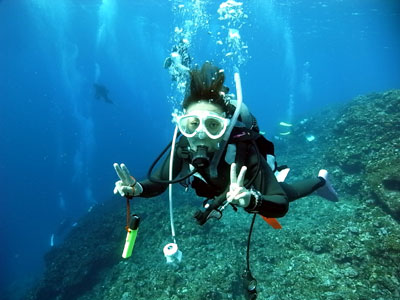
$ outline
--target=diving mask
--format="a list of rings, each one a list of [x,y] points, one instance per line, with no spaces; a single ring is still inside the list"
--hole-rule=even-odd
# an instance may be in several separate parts
[[[185,136],[189,138],[193,137],[197,134],[199,134],[199,137],[205,133],[210,139],[217,139],[221,138],[224,134],[226,130],[230,120],[223,117],[216,113],[211,112],[202,110],[196,110],[184,115],[179,116],[175,114],[174,115],[175,120],[181,133]]]

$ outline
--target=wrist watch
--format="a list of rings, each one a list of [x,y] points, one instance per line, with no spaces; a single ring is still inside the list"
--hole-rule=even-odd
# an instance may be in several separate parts
[[[258,191],[254,189],[251,189],[250,192],[251,195],[249,204],[245,209],[247,212],[252,213],[256,213],[258,212],[262,202],[262,194]]]

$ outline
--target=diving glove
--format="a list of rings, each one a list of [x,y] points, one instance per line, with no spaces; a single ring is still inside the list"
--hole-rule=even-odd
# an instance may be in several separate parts
[[[239,175],[237,177],[237,168],[236,163],[231,163],[231,173],[230,171],[231,178],[231,182],[229,190],[227,194],[227,201],[233,205],[237,205],[241,207],[248,207],[251,199],[251,195],[252,195],[251,191],[244,187],[244,180],[247,167],[243,166],[240,171]]]
[[[115,182],[114,194],[120,193],[119,194],[123,197],[130,197],[139,196],[143,191],[143,189],[141,185],[130,175],[129,171],[123,162],[121,165],[114,163],[113,165],[115,170],[117,174],[120,179],[119,181]]]

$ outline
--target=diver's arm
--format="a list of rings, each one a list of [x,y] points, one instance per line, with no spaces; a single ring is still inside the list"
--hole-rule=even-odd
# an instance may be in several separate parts
[[[168,183],[159,183],[151,181],[147,179],[139,182],[143,189],[142,193],[137,197],[149,198],[157,196],[163,193],[168,187]],[[162,180],[169,180],[169,171],[170,155],[168,155],[162,164],[160,168],[158,168],[151,176],[155,179]],[[180,172],[182,168],[183,163],[182,159],[175,154],[174,157],[174,161],[173,178],[175,178]]]
[[[257,176],[252,186],[254,190],[251,197],[249,205],[245,209],[250,213],[257,213],[265,217],[272,218],[282,217],[288,212],[288,198],[287,196],[276,179],[272,171],[263,157],[260,157],[260,168]],[[248,162],[248,172],[247,179],[252,178],[257,170],[257,154],[253,152]]]

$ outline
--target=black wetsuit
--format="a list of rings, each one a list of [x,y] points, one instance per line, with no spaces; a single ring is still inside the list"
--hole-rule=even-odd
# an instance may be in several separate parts
[[[244,184],[248,183],[255,175],[258,168],[258,173],[250,187],[261,193],[256,209],[246,210],[250,213],[258,213],[263,216],[273,218],[278,217],[282,217],[288,212],[288,203],[302,197],[309,195],[325,183],[324,179],[317,177],[310,179],[304,180],[291,184],[283,183],[279,183],[276,179],[273,172],[262,155],[259,154],[251,143],[247,143],[244,147],[245,156],[242,151],[243,165],[247,166],[247,170]],[[227,192],[230,184],[230,165],[224,161],[225,154],[224,152],[218,166],[218,176],[215,180],[210,177],[209,168],[202,169],[198,169],[198,172],[206,182],[196,176],[192,176],[191,187],[195,189],[197,195],[203,197],[212,198]],[[174,159],[173,177],[177,178],[190,172],[189,166],[191,158],[188,142],[186,137],[181,137],[177,144]],[[165,183],[156,183],[149,180],[139,182],[143,186],[143,191],[140,197],[148,198],[156,196],[164,192],[169,185]],[[158,170],[154,172],[153,178],[164,180],[168,180],[169,168],[169,155]],[[252,203],[249,207],[253,207]]]

